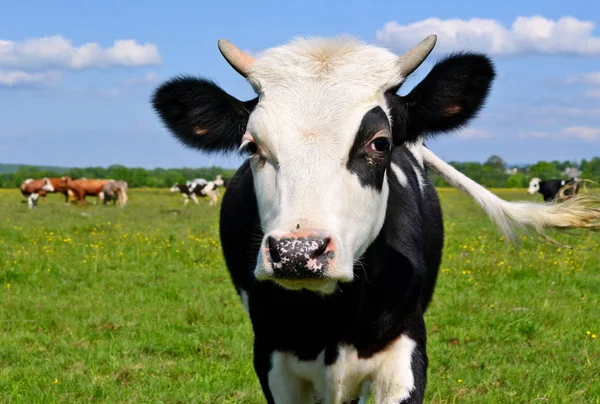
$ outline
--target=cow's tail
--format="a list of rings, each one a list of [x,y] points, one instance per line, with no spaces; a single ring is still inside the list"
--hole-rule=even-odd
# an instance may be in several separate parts
[[[453,167],[439,158],[427,148],[423,147],[423,156],[425,164],[437,172],[448,182],[473,197],[491,219],[508,239],[514,240],[516,235],[516,229],[532,229],[545,238],[549,239],[544,233],[544,229],[552,228],[561,230],[583,228],[600,230],[600,196],[592,193],[586,193],[574,196],[561,203],[510,202],[500,198]]]

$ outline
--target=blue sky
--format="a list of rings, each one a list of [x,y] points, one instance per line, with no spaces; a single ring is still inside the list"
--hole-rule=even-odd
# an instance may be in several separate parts
[[[438,35],[437,49],[400,91],[404,94],[426,74],[435,60],[448,51],[469,49],[490,52],[499,73],[486,108],[467,130],[428,143],[435,153],[446,160],[483,161],[494,153],[513,163],[529,163],[543,159],[578,160],[600,155],[600,3],[593,1],[519,1],[489,2],[453,1],[403,2],[396,1],[306,0],[299,2],[268,1],[168,2],[151,0],[143,2],[106,1],[100,2],[64,1],[3,1],[0,18],[0,162],[71,166],[123,164],[127,166],[158,167],[205,166],[211,164],[236,167],[240,159],[209,156],[182,147],[168,134],[150,108],[149,97],[160,81],[181,73],[204,75],[213,79],[238,98],[247,99],[254,96],[248,84],[227,65],[215,46],[218,38],[227,38],[244,50],[257,51],[280,44],[296,36],[327,36],[350,34],[400,52],[432,32]]]

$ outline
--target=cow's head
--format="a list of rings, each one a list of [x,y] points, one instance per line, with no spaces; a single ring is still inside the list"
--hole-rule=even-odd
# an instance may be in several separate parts
[[[536,177],[532,179],[531,180],[529,184],[528,193],[532,195],[539,191],[540,189],[540,187],[541,179]]]
[[[41,188],[43,190],[47,192],[55,192],[55,188],[52,183],[52,181],[48,178],[44,178],[43,180],[43,184]]]
[[[352,282],[354,264],[378,235],[383,225],[389,191],[386,176],[392,149],[398,145],[417,142],[428,134],[453,130],[466,124],[478,111],[483,104],[494,76],[493,66],[486,56],[469,53],[454,54],[438,62],[425,79],[404,97],[396,94],[405,79],[423,62],[435,45],[436,37],[432,35],[401,56],[348,38],[296,40],[286,45],[268,50],[257,58],[244,53],[228,41],[219,40],[219,49],[230,65],[249,81],[258,97],[243,103],[207,79],[184,76],[174,78],[162,84],[152,98],[153,106],[169,130],[185,145],[209,152],[242,151],[250,160],[261,223],[264,234],[255,272],[256,278],[273,280],[290,289],[304,288],[326,292],[334,291],[337,282]]]

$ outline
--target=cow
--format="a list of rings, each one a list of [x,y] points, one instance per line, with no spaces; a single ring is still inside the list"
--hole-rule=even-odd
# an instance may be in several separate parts
[[[442,213],[437,193],[427,174],[426,165],[472,197],[512,241],[519,227],[531,228],[543,234],[546,227],[563,229],[599,225],[600,207],[589,203],[590,196],[575,197],[560,205],[504,201],[451,166],[423,145],[426,138],[466,126],[482,108],[496,73],[491,60],[484,53],[456,53],[439,60],[425,78],[404,97],[396,94],[404,81],[424,60],[435,46],[436,36],[431,35],[401,56],[351,37],[297,39],[266,51],[255,58],[226,40],[218,41],[219,50],[231,67],[245,78],[256,92],[256,98],[242,102],[207,78],[182,75],[161,82],[151,97],[151,105],[166,128],[181,144],[209,153],[240,152],[247,157],[234,175],[221,203],[220,236],[225,261],[233,284],[248,315],[254,331],[254,367],[267,403],[349,403],[373,393],[375,403],[421,403],[426,389],[427,361],[424,314],[431,300],[438,273],[444,241]]]
[[[191,184],[193,185],[175,183],[170,189],[171,192],[179,192],[183,195],[184,199],[184,205],[187,205],[191,198],[198,206],[199,202],[196,196],[205,197],[209,197],[210,200],[209,205],[213,205],[217,203],[218,197],[216,193],[216,185],[212,182],[208,182],[204,185]]]
[[[46,177],[41,179],[33,179],[29,178],[21,182],[20,187],[21,194],[26,197],[29,209],[37,206],[37,202],[40,196],[46,197],[44,196],[50,192],[55,192],[53,185],[49,178]]]
[[[47,203],[47,193],[62,193],[65,197],[65,202],[68,202],[69,196],[69,191],[62,184],[61,178],[51,178],[45,177],[45,178],[36,180],[32,179],[27,179],[21,182],[20,188],[23,195],[28,198],[29,207],[37,206],[37,201],[41,196]],[[33,195],[31,199],[28,196]],[[44,187],[45,183],[47,187]],[[38,190],[35,192],[31,191]]]
[[[568,181],[559,179],[553,179],[544,181],[537,177],[530,180],[528,192],[531,196],[538,192],[543,195],[544,202],[549,202],[553,201],[563,187],[568,186],[573,186],[573,189],[568,191],[567,196],[571,196],[575,194],[579,191],[579,184],[576,178],[572,178]]]
[[[108,179],[80,179],[74,180],[69,177],[62,177],[61,180],[60,185],[71,191],[77,204],[86,204],[86,196],[97,196],[97,203],[101,202],[103,198],[102,193],[107,182],[112,181]]]
[[[109,180],[104,186],[103,191],[98,195],[105,205],[112,201],[116,206],[117,200],[120,207],[124,207],[128,200],[127,194],[128,188],[128,182],[121,180]]]

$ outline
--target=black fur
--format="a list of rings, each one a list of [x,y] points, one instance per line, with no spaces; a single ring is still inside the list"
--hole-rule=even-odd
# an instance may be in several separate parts
[[[548,180],[544,181],[540,181],[539,188],[538,192],[542,194],[545,202],[553,201],[559,191],[562,187],[575,182],[574,178],[569,179],[568,181],[557,179]],[[561,183],[564,181],[564,184]]]
[[[386,94],[387,101],[392,111],[393,120],[392,125],[395,144],[414,141],[423,136],[430,136],[437,133],[452,131],[463,127],[476,116],[485,103],[492,83],[495,77],[494,67],[490,59],[485,55],[474,53],[456,53],[439,60],[426,77],[406,96],[400,96],[391,91]]]
[[[226,152],[236,150],[239,146],[247,124],[250,113],[254,108],[257,102],[257,98],[249,101],[243,102],[230,95],[209,79],[186,76],[180,76],[167,81],[157,88],[152,97],[152,103],[153,107],[165,125],[178,140],[186,146],[203,150],[210,153],[219,151]],[[197,134],[197,130],[206,130],[206,134]]]
[[[288,291],[269,281],[257,282],[252,274],[262,234],[249,163],[245,162],[232,179],[230,186],[222,201],[220,234],[224,256],[238,294],[243,290],[248,293],[250,316],[255,335],[254,364],[268,403],[274,403],[268,387],[267,376],[270,367],[270,355],[274,350],[292,352],[301,360],[313,360],[324,349],[326,364],[336,363],[340,343],[355,346],[361,358],[366,358],[382,350],[403,333],[416,341],[418,347],[413,358],[416,389],[412,396],[423,398],[426,381],[426,339],[423,312],[432,293],[428,288],[434,286],[438,268],[434,265],[439,264],[443,245],[439,236],[441,227],[441,210],[431,183],[424,172],[419,168],[409,152],[403,146],[394,148],[391,160],[404,171],[409,181],[410,191],[399,185],[397,179],[390,179],[390,193],[385,224],[377,238],[354,269],[356,279],[351,283],[340,284],[338,292],[324,297],[308,291]],[[415,169],[419,171],[425,182],[425,193],[421,195]],[[428,229],[434,229],[433,234],[428,233]]]
[[[387,116],[381,107],[376,107],[366,113],[362,120],[353,145],[350,150],[347,166],[348,170],[357,174],[362,185],[381,190],[384,178],[385,170],[389,163],[389,157],[391,153],[391,149],[384,153],[376,153],[369,149],[369,142],[376,133],[382,130],[390,130],[390,125]]]

